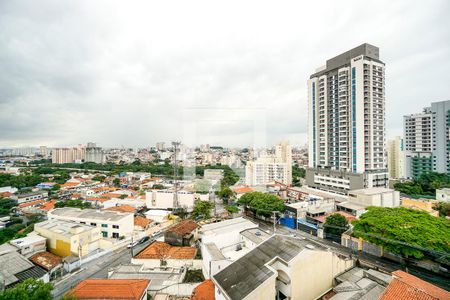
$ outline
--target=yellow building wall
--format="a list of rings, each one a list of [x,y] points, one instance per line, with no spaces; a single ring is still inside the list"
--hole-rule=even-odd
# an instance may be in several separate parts
[[[50,248],[50,252],[56,255],[63,257],[69,256],[72,254],[70,250],[70,243],[68,243],[62,240],[56,240],[56,248]]]

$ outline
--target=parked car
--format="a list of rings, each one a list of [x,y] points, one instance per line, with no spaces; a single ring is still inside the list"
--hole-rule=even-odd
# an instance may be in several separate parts
[[[139,242],[140,241],[135,241],[127,245],[127,248],[132,248],[138,244]]]
[[[154,231],[153,236],[157,236],[161,234],[161,231],[159,230],[155,232]]]
[[[150,240],[150,237],[146,236],[142,238],[137,242],[140,244],[144,243],[149,240]]]

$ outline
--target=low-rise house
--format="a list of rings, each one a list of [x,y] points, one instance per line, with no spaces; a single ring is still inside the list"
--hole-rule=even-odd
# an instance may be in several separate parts
[[[46,238],[41,236],[37,234],[30,234],[27,236],[22,238],[16,239],[10,241],[10,244],[18,248],[20,253],[25,256],[28,257],[34,254],[34,253],[41,252],[46,250]]]
[[[145,279],[139,279],[135,280],[129,279],[89,279],[81,281],[73,290],[71,290],[68,294],[80,300],[107,299],[142,300],[147,300],[147,292],[150,281]]]
[[[29,258],[34,264],[39,266],[44,269],[50,274],[50,278],[52,278],[57,275],[61,271],[62,267],[62,258],[56,255],[45,251],[35,254]]]
[[[16,251],[11,251],[7,252],[0,252],[0,288],[8,288],[13,286],[18,283],[30,278],[39,279],[43,280],[45,282],[49,282],[49,274],[45,270],[40,267],[35,265],[22,255]]]
[[[64,207],[66,208],[57,208],[48,212],[47,216],[49,220],[61,220],[79,223],[80,224],[85,224],[100,228],[102,237],[113,238],[118,238],[122,236],[129,236],[132,234],[134,227],[134,213],[127,213],[103,210],[87,209],[83,209]]]
[[[128,213],[132,213],[134,214],[136,210],[135,207],[128,205],[121,205],[117,206],[114,206],[104,209],[110,211],[123,212]]]
[[[44,183],[40,183],[36,185],[37,188],[42,189],[51,189],[58,183],[52,182],[42,182]]]
[[[238,199],[243,195],[247,193],[254,192],[255,190],[247,186],[237,186],[235,187],[231,187],[232,191],[234,192],[237,199]]]
[[[267,233],[259,229],[258,225],[245,218],[240,217],[215,223],[204,225],[200,228],[202,263],[202,270],[205,278],[209,278],[217,273],[247,253],[269,237]]]
[[[74,256],[79,256],[77,255],[85,256],[99,248],[100,232],[100,228],[68,221],[51,219],[50,220],[34,224],[34,230],[40,235],[47,239],[47,246],[50,252],[61,257]]]
[[[23,203],[31,202],[39,200],[44,200],[48,199],[48,192],[46,191],[35,191],[37,192],[32,192],[20,194],[16,194],[10,198],[16,200],[19,205]]]
[[[193,246],[198,239],[198,227],[199,227],[197,223],[191,220],[183,220],[166,230],[164,234],[164,241],[169,244],[175,246]]]
[[[138,217],[134,217],[134,229],[138,231],[144,231],[148,229],[151,223],[151,220],[141,216],[136,216]]]
[[[380,300],[415,300],[413,299],[422,300],[446,300],[450,299],[450,292],[444,290],[432,284],[418,278],[412,275],[400,270],[392,272],[393,278],[392,280],[379,299]]]
[[[143,265],[147,268],[172,267],[173,268],[190,267],[194,266],[195,257],[197,253],[197,249],[193,247],[183,247],[173,246],[169,244],[163,242],[155,241],[148,246],[132,258],[132,264]]]
[[[337,275],[353,267],[354,261],[350,258],[339,255],[320,245],[308,239],[279,235],[274,235],[212,277],[216,287],[215,299],[282,299],[303,300],[316,299],[332,288],[334,279]]]

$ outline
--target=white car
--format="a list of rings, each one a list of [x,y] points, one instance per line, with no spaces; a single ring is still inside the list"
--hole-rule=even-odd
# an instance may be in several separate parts
[[[155,232],[154,231],[153,236],[157,236],[161,234],[161,231],[159,230]]]
[[[140,241],[135,241],[127,245],[127,248],[132,248],[138,244],[139,242]]]

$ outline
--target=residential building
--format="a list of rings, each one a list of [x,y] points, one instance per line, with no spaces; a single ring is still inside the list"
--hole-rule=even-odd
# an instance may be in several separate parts
[[[184,220],[167,229],[164,233],[164,241],[169,244],[175,246],[193,246],[198,239],[198,227],[197,223],[191,220]]]
[[[46,158],[49,154],[48,148],[45,146],[40,146],[39,149],[39,153],[42,157]]]
[[[218,182],[219,181],[223,178],[224,174],[224,170],[222,169],[205,169],[204,172],[204,179],[205,179]]]
[[[45,270],[40,267],[33,264],[29,260],[19,253],[11,249],[12,250],[6,251],[0,251],[0,291],[4,288],[8,288],[16,284],[24,281],[30,278],[36,279],[40,279],[47,283],[49,280],[49,275],[46,270]]]
[[[405,174],[407,178],[415,178],[426,172],[437,172],[450,174],[450,138],[449,134],[450,128],[450,100],[445,101],[431,103],[431,107],[424,108],[422,113],[408,115],[404,116],[404,128],[406,159],[406,165]]]
[[[50,252],[61,257],[74,256],[85,256],[99,248],[100,232],[100,228],[68,221],[50,219],[50,220],[34,224],[34,229],[38,234],[47,239],[47,246]]]
[[[239,258],[247,253],[269,237],[267,233],[259,229],[258,225],[245,218],[241,217],[210,224],[203,225],[200,230],[201,241],[202,265],[203,274],[205,278],[210,278],[214,275]]]
[[[405,178],[405,152],[404,150],[403,139],[398,136],[393,139],[387,142],[387,147],[388,165],[389,177],[393,179]]]
[[[409,300],[413,299],[440,300],[446,300],[450,299],[450,292],[449,292],[434,285],[418,278],[401,270],[398,270],[392,273],[393,279],[384,291],[379,300]]]
[[[165,143],[163,142],[160,142],[156,143],[156,149],[159,151],[164,151],[165,149]]]
[[[318,69],[311,76],[308,82],[309,115],[308,130],[309,159],[306,182],[309,187],[342,193],[346,193],[351,189],[356,188],[350,184],[347,173],[352,173],[351,177],[362,184],[361,188],[381,186],[387,186],[388,179],[385,150],[385,79],[384,75],[385,65],[379,58],[379,48],[365,43],[357,47],[328,60],[325,66]],[[342,175],[328,172],[331,171],[342,172]]]
[[[86,156],[85,161],[88,162],[93,162],[99,164],[101,164],[105,162],[105,159],[103,151],[101,147],[89,147],[89,145],[86,149]]]
[[[436,200],[443,201],[450,201],[450,188],[444,188],[440,189],[436,189]]]
[[[182,246],[184,247],[173,246],[169,244],[164,242],[154,241],[148,246],[132,258],[131,264],[143,265],[147,268],[151,268],[168,267],[175,268],[190,267],[194,266],[194,260],[198,250],[194,247],[190,247]]]
[[[56,276],[60,275],[59,272],[61,271],[62,267],[62,257],[56,255],[49,252],[43,251],[45,252],[40,252],[36,254],[35,254],[29,258],[30,261],[42,268],[48,272],[50,276],[50,278],[54,278]]]
[[[52,163],[57,164],[71,163],[74,161],[73,154],[73,149],[69,148],[55,148],[53,149],[52,150]]]
[[[292,151],[289,142],[285,141],[276,145],[275,150],[275,155],[268,155],[264,153],[255,160],[253,161],[248,161],[245,170],[245,184],[250,186],[261,185],[276,181],[288,185],[292,185]]]
[[[151,280],[143,279],[88,279],[80,282],[74,289],[69,292],[69,296],[73,296],[77,299],[82,300],[104,299],[106,300],[113,299],[142,300],[147,300],[147,290]]]
[[[194,289],[192,295],[191,300],[215,300],[215,286],[212,280],[205,280]]]
[[[10,198],[16,200],[18,204],[26,203],[35,201],[40,200],[44,200],[48,198],[48,192],[46,191],[37,191],[35,192],[31,192],[27,193],[17,194],[13,196]]]
[[[316,299],[331,289],[336,276],[353,267],[354,263],[352,259],[337,254],[311,240],[281,235],[274,235],[212,277],[216,288],[215,299],[256,299],[299,299],[303,300]]]
[[[159,209],[168,210],[166,209],[173,210],[174,208],[174,191],[168,190],[153,190],[146,193],[146,204],[147,208],[152,209]],[[184,208],[188,211],[192,211],[194,204],[196,200],[196,194],[189,191],[182,190],[177,192],[178,207]]]
[[[108,238],[115,238],[131,236],[134,228],[134,213],[127,213],[105,210],[83,209],[64,207],[66,208],[57,208],[48,212],[47,215],[49,220],[60,220],[73,222],[84,225],[84,224],[96,227],[100,229],[101,237]]]
[[[46,250],[46,238],[39,235],[30,233],[30,234],[25,237],[17,239],[12,240],[11,239],[10,244],[18,248],[20,253],[21,254],[27,257],[28,257],[38,252],[41,252]]]

